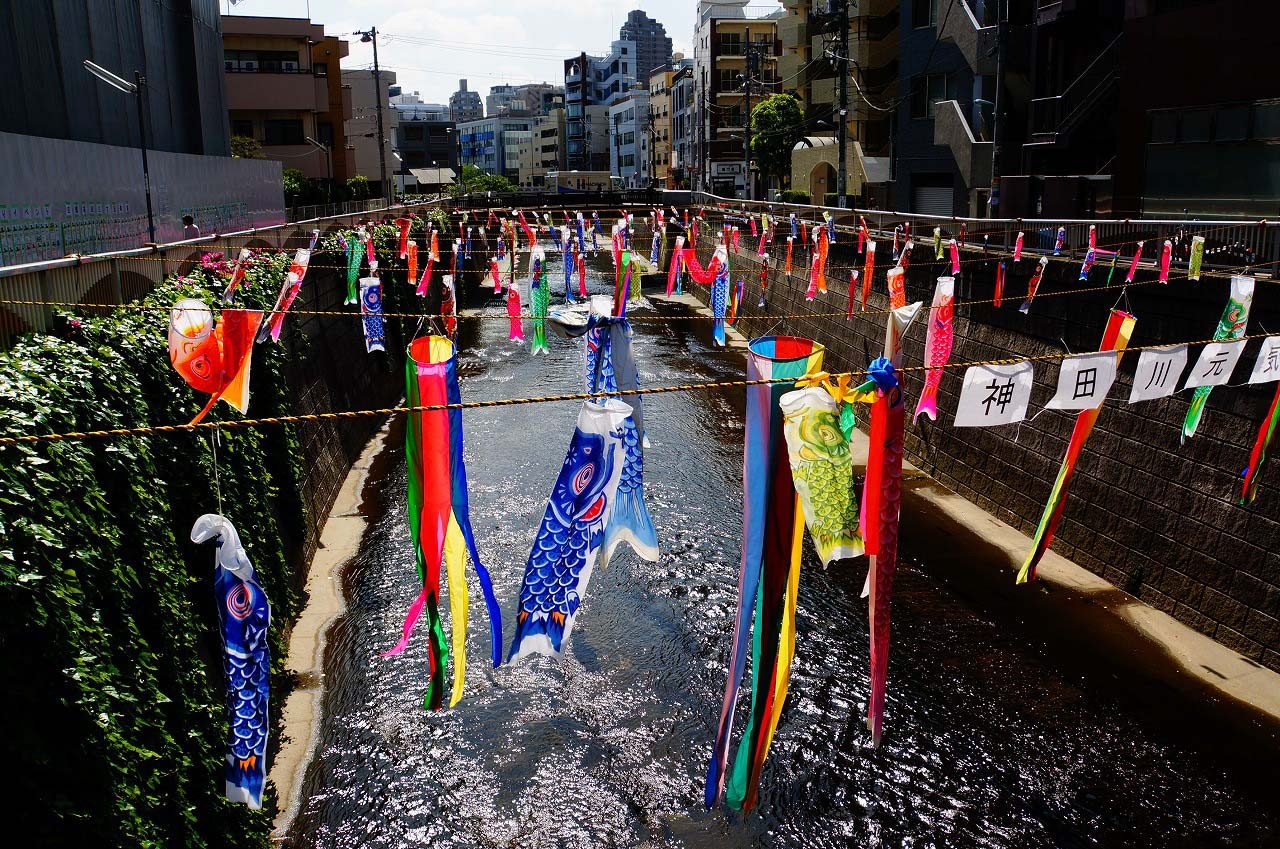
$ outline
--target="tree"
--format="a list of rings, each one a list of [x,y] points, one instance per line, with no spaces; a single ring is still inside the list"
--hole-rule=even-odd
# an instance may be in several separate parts
[[[792,148],[803,136],[803,116],[799,100],[791,94],[774,94],[761,102],[751,110],[751,150],[753,158],[763,175],[781,178],[789,174]]]
[[[233,157],[238,158],[261,159],[265,158],[261,143],[251,137],[233,135],[230,140],[231,152]]]
[[[317,181],[307,177],[303,172],[297,169],[285,169],[282,174],[282,186],[287,204],[292,205],[314,203],[320,203],[323,199],[323,191]]]
[[[510,180],[503,176],[484,172],[476,166],[471,164],[464,164],[462,168],[455,187],[456,194],[464,194],[489,191],[502,193],[515,191],[516,187]]]
[[[370,193],[368,178],[362,175],[358,175],[350,178],[345,182],[352,199],[357,200],[364,200],[368,198]]]

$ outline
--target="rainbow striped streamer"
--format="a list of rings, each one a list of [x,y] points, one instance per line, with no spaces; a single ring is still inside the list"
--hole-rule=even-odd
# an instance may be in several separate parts
[[[408,465],[408,513],[418,575],[422,588],[405,617],[400,642],[382,656],[396,656],[405,650],[418,619],[425,613],[430,634],[428,652],[430,671],[423,707],[433,711],[443,707],[444,668],[450,654],[439,611],[441,565],[445,565],[451,608],[454,674],[450,708],[461,699],[465,679],[468,597],[464,566],[468,552],[483,592],[490,622],[492,661],[495,667],[501,663],[502,623],[488,571],[480,559],[470,521],[461,413],[460,409],[411,412],[406,431],[406,453]],[[454,344],[445,337],[432,335],[416,338],[409,346],[406,368],[406,404],[415,407],[460,403]]]
[[[1063,461],[1033,539],[1033,545],[1015,581],[1020,584],[1035,579],[1038,564],[1049,547],[1064,510],[1069,484],[1080,455],[1101,411],[1101,405],[1095,408],[1084,410],[1078,413]],[[1121,352],[1126,348],[1136,322],[1135,316],[1121,310],[1112,309],[1099,350]]]
[[[715,806],[723,790],[728,806],[749,811],[755,805],[760,774],[785,698],[794,641],[794,608],[799,554],[804,529],[785,444],[779,397],[794,388],[796,379],[820,370],[825,348],[811,339],[787,336],[757,338],[749,343],[748,379],[785,380],[748,387],[745,422],[743,543],[737,608],[726,691],[706,783],[705,800],[708,809]],[[750,712],[730,774],[726,771],[735,707],[745,668],[749,635],[751,639],[752,675]]]

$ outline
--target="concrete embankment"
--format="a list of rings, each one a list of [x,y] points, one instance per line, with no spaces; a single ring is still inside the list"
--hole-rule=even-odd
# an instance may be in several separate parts
[[[1013,580],[1032,542],[1029,536],[945,487],[909,461],[904,464],[903,533],[930,540],[926,568],[945,580],[951,589],[981,609],[997,609],[1027,623],[1030,634],[1064,644],[1063,652],[1078,652],[1080,665],[1100,664],[1155,687],[1176,690],[1217,720],[1229,720],[1249,737],[1258,734],[1269,738],[1280,725],[1280,675],[1154,608],[1069,559],[1050,550],[1038,568],[1038,582],[1017,587]],[[865,465],[867,436],[860,431],[854,431],[854,463]],[[710,316],[710,310],[692,293],[670,299]],[[748,339],[731,327],[727,333],[729,347],[745,351]]]

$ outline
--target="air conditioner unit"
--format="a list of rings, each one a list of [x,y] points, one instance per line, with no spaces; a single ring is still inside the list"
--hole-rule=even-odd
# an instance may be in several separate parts
[[[259,63],[255,60],[241,60],[239,63],[239,70],[243,72],[257,72],[259,69]]]
[[[298,62],[286,60],[281,62],[281,67],[284,72],[297,72],[298,68]]]

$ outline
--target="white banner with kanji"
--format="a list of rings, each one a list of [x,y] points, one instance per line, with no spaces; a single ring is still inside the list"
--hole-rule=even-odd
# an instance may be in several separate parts
[[[979,365],[970,367],[965,374],[954,425],[958,427],[980,427],[1016,423],[1025,419],[1030,399],[1033,380],[1033,366],[1028,360],[1019,363],[1004,365]]]
[[[1075,410],[1095,409],[1103,403],[1116,378],[1118,355],[1114,352],[1097,352],[1068,357],[1061,362],[1057,390],[1054,396],[1045,406],[1050,409]]]
[[[1248,382],[1252,384],[1268,383],[1280,380],[1280,335],[1264,337]]]
[[[1227,383],[1247,343],[1245,339],[1232,341],[1212,342],[1205,345],[1195,366],[1191,369],[1183,388],[1190,388],[1202,386],[1219,386]]]
[[[1146,350],[1142,351],[1134,377],[1128,403],[1167,397],[1175,391],[1188,362],[1188,349],[1186,345],[1177,345]]]

